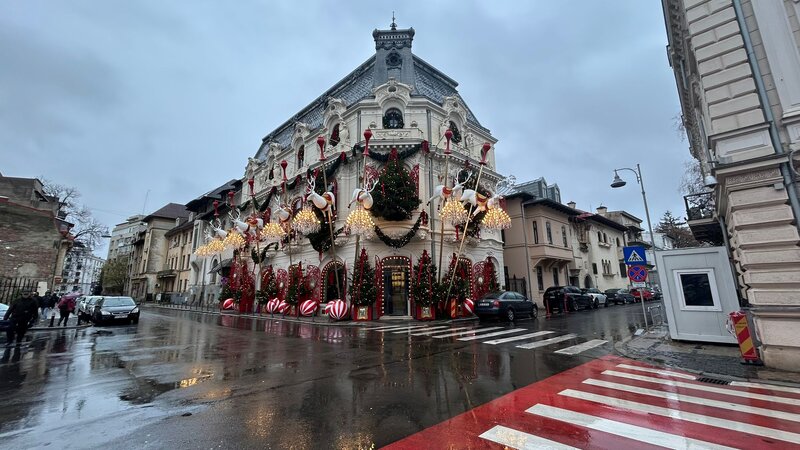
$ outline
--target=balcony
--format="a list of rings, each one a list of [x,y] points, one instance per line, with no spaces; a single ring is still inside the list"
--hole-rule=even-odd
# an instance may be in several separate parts
[[[157,278],[161,279],[168,278],[173,278],[177,276],[177,270],[173,269],[168,269],[166,270],[162,270],[158,272],[157,273]]]
[[[693,194],[684,196],[687,216],[687,223],[696,240],[709,243],[715,245],[719,245],[723,244],[723,239],[722,230],[718,221],[714,216],[715,208],[714,198],[712,192]]]

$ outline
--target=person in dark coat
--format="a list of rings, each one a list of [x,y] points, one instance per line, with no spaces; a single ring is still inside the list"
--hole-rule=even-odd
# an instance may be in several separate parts
[[[16,345],[20,345],[28,328],[38,319],[38,312],[39,306],[32,296],[30,291],[25,291],[20,299],[17,299],[9,308],[4,316],[4,320],[10,320],[11,324],[7,332],[7,346],[11,346],[16,335]]]

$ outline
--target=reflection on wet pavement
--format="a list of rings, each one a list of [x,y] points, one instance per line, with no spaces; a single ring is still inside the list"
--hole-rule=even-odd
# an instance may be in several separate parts
[[[387,444],[521,387],[608,352],[597,348],[584,357],[566,357],[545,349],[522,350],[510,345],[489,346],[477,341],[461,342],[456,336],[439,339],[351,327],[329,326],[229,315],[210,315],[170,310],[145,310],[139,325],[37,333],[23,349],[6,348],[0,366],[0,394],[5,408],[0,409],[0,439],[14,447],[95,448],[110,446],[148,448],[185,448],[235,446],[242,448],[356,448]],[[620,307],[553,319],[477,325],[538,331],[544,329],[575,333],[587,339],[619,340],[637,328],[635,310]],[[80,440],[73,431],[80,428]]]

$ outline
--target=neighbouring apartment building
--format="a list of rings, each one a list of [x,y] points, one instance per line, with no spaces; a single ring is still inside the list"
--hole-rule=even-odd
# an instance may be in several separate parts
[[[178,298],[187,299],[190,274],[190,260],[192,253],[192,236],[194,228],[194,218],[193,213],[189,213],[189,219],[176,219],[176,226],[166,232],[164,236],[167,252],[163,269],[156,274],[163,293],[170,293],[173,303]]]
[[[45,194],[41,182],[34,178],[7,177],[0,174],[0,278],[22,278],[39,285],[39,291],[50,289],[61,282],[62,265],[66,254],[74,241],[69,231],[73,225],[59,217],[59,209],[58,200]]]
[[[800,209],[796,152],[800,145],[800,5],[796,0],[662,0],[668,39],[667,54],[674,73],[691,154],[700,162],[709,192],[686,196],[688,223],[697,239],[727,247],[732,258],[742,304],[752,320],[754,335],[765,363],[769,366],[793,370],[800,370],[800,254],[799,242]]]
[[[80,292],[86,294],[90,294],[95,286],[100,282],[100,274],[105,261],[101,258],[94,255],[91,250],[81,244],[76,242],[74,246],[67,252],[63,265],[61,284],[56,286],[56,291],[65,293],[70,292]]]
[[[184,205],[174,203],[170,203],[143,218],[142,221],[145,225],[144,230],[139,232],[133,244],[133,250],[130,262],[130,270],[129,295],[139,300],[155,300],[157,294],[164,292],[163,278],[158,277],[159,272],[163,270],[167,256],[167,247],[165,234],[175,226],[178,219],[188,220],[189,214]]]
[[[626,245],[625,236],[627,227],[607,217],[607,207],[601,206],[596,209],[596,213],[582,211],[571,218],[573,229],[572,239],[573,261],[570,267],[570,283],[576,286],[589,288],[595,287],[602,291],[613,288],[623,288],[629,284],[624,264],[620,264],[623,260],[622,248]],[[570,201],[569,205],[574,208],[575,204]]]
[[[118,224],[112,229],[109,245],[107,260],[113,260],[118,258],[129,257],[133,250],[133,243],[139,232],[144,231],[145,225],[142,221],[145,215],[135,215],[130,217],[124,222]]]

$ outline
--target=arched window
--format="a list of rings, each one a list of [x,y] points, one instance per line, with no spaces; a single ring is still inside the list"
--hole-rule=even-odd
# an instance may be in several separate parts
[[[561,227],[562,237],[564,247],[568,247],[567,232],[567,230],[565,226],[563,226]]]
[[[457,126],[454,121],[450,121],[449,125],[449,129],[451,130],[453,134],[451,140],[451,142],[457,144],[461,142],[461,135],[459,130]]]
[[[304,145],[301,145],[297,152],[297,168],[299,168],[303,166],[304,162]]]
[[[339,134],[340,126],[339,124],[336,124],[333,129],[330,136],[329,142],[330,146],[336,147],[335,146],[340,142],[340,138]]]
[[[390,108],[385,112],[383,119],[383,127],[386,129],[400,129],[404,127],[404,124],[402,112],[396,108]]]

